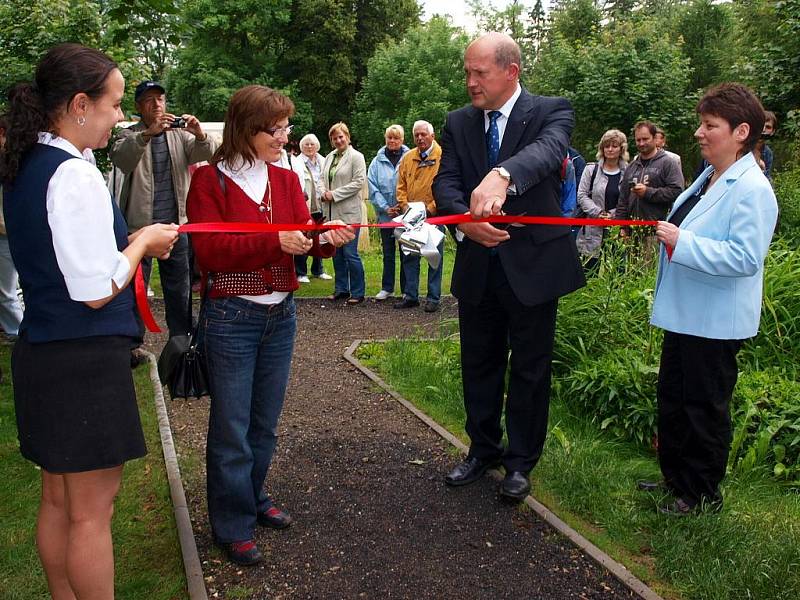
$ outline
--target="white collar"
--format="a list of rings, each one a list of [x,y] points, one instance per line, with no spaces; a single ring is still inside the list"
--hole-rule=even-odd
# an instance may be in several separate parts
[[[81,158],[93,164],[95,164],[94,156],[91,150],[87,148],[82,152],[75,147],[72,143],[65,139],[48,132],[38,132],[38,143],[49,146],[55,147],[65,151],[77,158]]]
[[[498,109],[501,114],[507,119],[509,118],[512,110],[517,100],[521,94],[521,86],[518,82],[514,93],[506,102],[505,104]],[[489,118],[488,115],[491,110],[484,110],[484,114],[487,119]]]
[[[267,165],[263,160],[255,159],[252,166],[240,158],[232,166],[223,161],[218,164],[220,170],[232,180],[245,192],[247,196],[257,204],[261,204],[267,189],[268,181],[268,170]]]

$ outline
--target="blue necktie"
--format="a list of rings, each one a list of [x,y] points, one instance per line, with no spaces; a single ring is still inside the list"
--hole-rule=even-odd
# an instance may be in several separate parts
[[[499,132],[497,124],[497,119],[501,116],[502,112],[494,110],[488,113],[489,121],[489,126],[485,134],[486,138],[487,155],[489,166],[492,169],[497,163],[499,154],[500,146]]]

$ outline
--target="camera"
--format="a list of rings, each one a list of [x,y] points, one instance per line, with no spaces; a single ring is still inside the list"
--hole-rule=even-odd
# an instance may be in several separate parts
[[[170,128],[184,128],[188,125],[187,124],[185,119],[181,117],[176,117],[172,122],[170,125]]]

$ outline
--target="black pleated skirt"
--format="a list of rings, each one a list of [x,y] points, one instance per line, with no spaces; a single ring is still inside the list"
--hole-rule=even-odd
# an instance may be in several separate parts
[[[121,336],[101,336],[34,344],[29,343],[23,332],[15,346],[12,355],[12,371],[18,435],[22,455],[50,473],[73,473],[113,467],[147,454],[138,410],[130,363],[131,338]]]

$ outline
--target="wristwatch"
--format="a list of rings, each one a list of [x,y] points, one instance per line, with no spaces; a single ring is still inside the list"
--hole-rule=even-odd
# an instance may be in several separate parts
[[[491,170],[499,174],[509,185],[512,183],[511,178],[511,174],[505,168],[501,166],[502,167],[495,167]]]

